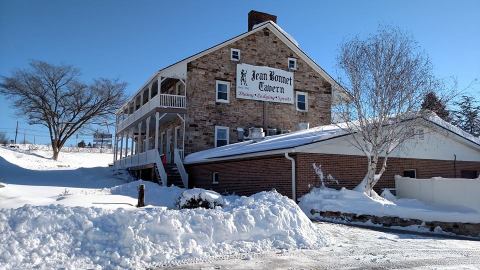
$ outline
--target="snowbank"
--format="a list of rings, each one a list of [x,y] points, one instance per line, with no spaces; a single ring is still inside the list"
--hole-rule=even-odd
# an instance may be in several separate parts
[[[164,208],[145,208],[139,211],[123,209],[110,209],[75,207],[66,207],[58,205],[40,206],[26,206],[15,209],[0,209],[0,264],[7,269],[44,268],[63,268],[72,269],[101,267],[106,268],[137,268],[162,264],[173,260],[249,252],[261,252],[273,249],[312,248],[325,245],[327,240],[303,213],[293,201],[275,192],[262,192],[249,197],[237,197],[223,208],[211,209],[198,209],[168,210]]]
[[[176,201],[185,189],[174,186],[167,187],[148,181],[138,180],[103,190],[115,195],[121,195],[130,197],[134,198],[138,198],[138,186],[142,184],[145,185],[145,201],[146,205],[159,206],[168,207],[166,208],[172,209],[176,208]]]
[[[338,190],[327,188],[315,188],[309,193],[300,198],[299,206],[308,216],[313,218],[310,212],[311,209],[322,211],[338,211],[348,213],[376,215],[377,216],[394,216],[404,218],[412,218],[427,221],[462,222],[480,223],[480,215],[475,210],[459,207],[450,207],[424,203],[418,200],[412,199],[398,199],[391,201],[381,197],[372,198],[361,192],[345,189]]]

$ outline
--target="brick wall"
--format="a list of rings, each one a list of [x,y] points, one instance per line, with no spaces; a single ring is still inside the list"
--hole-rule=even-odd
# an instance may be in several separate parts
[[[282,156],[270,156],[261,158],[192,165],[187,165],[191,186],[212,189],[221,193],[235,193],[241,195],[250,195],[258,192],[275,188],[278,192],[291,197],[291,162]],[[309,192],[310,188],[320,186],[319,180],[312,167],[312,163],[321,164],[325,175],[330,174],[339,181],[339,185],[329,185],[329,187],[337,188],[344,187],[352,189],[361,181],[366,173],[366,159],[362,156],[355,156],[300,153],[292,156],[296,159],[296,177],[297,199]],[[405,169],[416,169],[417,178],[429,178],[437,176],[446,177],[454,177],[453,161],[414,159],[389,158],[387,169],[375,188],[378,192],[383,188],[395,188],[394,174],[402,175]],[[475,170],[480,171],[480,162],[456,161],[457,178],[462,170]],[[220,177],[220,184],[212,184],[212,172],[218,172]]]
[[[230,143],[238,142],[236,127],[246,128],[254,126],[289,130],[296,131],[298,122],[309,122],[311,126],[330,124],[331,110],[331,85],[301,59],[268,29],[264,29],[231,44],[188,63],[187,72],[187,99],[188,109],[186,123],[186,154],[214,147],[214,133],[215,125],[230,127]],[[284,104],[242,99],[236,99],[236,65],[240,63],[277,68],[287,70],[289,57],[297,58],[297,69],[294,73],[294,89],[308,93],[308,112],[300,112],[296,110],[295,104]],[[216,103],[215,92],[215,80],[230,81],[230,103]],[[230,61],[230,52],[231,48],[241,49],[241,57],[240,62]]]
[[[275,156],[270,157],[245,160],[193,165],[187,165],[187,170],[189,174],[189,185],[192,187],[198,187],[215,190],[220,193],[225,194],[234,193],[240,195],[250,195],[262,191],[267,191],[274,188],[280,193],[291,197],[291,162],[284,157]],[[219,176],[219,184],[212,184],[212,172],[218,172]]]
[[[339,185],[329,185],[335,188],[345,187],[351,189],[358,185],[365,175],[367,171],[367,162],[365,157],[361,156],[357,156],[322,154],[310,154],[302,153],[297,155],[297,196],[299,197],[307,192],[311,187],[320,185],[319,180],[314,171],[312,165],[314,162],[322,165],[322,169],[325,175],[330,174],[339,181]],[[378,192],[384,188],[395,188],[394,175],[403,175],[403,171],[409,169],[415,169],[417,178],[429,178],[438,176],[455,178],[454,161],[418,159],[394,158],[389,158],[387,164],[387,169],[375,187]],[[456,161],[456,177],[460,177],[461,170],[475,170],[480,171],[480,162]]]

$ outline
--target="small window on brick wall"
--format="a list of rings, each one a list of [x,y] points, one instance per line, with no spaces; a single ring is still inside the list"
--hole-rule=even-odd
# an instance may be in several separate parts
[[[217,172],[213,172],[212,175],[212,184],[218,184],[219,182],[219,173]]]
[[[231,60],[234,61],[239,61],[240,59],[240,50],[238,49],[231,49]]]
[[[229,129],[228,127],[220,126],[215,126],[215,147],[220,147],[229,144]]]
[[[403,175],[405,177],[416,178],[416,170],[414,169],[407,169],[409,170],[404,170]]]
[[[288,58],[288,69],[291,70],[297,70],[297,59],[293,58]]]
[[[474,170],[461,170],[461,178],[472,179],[474,179],[478,177],[479,175],[478,171]]]
[[[217,80],[216,83],[216,102],[227,103],[229,103],[230,89],[230,82]]]

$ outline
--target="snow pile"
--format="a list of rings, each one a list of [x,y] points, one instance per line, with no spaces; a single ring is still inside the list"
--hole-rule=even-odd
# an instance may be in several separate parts
[[[166,187],[153,182],[147,181],[138,180],[104,190],[112,194],[117,195],[121,195],[130,197],[134,198],[138,198],[138,186],[142,184],[145,185],[145,201],[146,205],[159,206],[168,207],[166,208],[172,209],[176,208],[176,202],[177,200],[185,189],[174,186]]]
[[[314,188],[311,192],[300,198],[299,206],[309,217],[314,218],[310,211],[313,209],[320,211],[338,211],[348,213],[376,215],[377,216],[394,216],[404,218],[410,218],[428,221],[463,222],[480,223],[480,215],[475,211],[471,209],[460,207],[453,207],[430,204],[414,199],[407,199],[399,198],[394,201],[388,200],[379,196],[373,198],[366,195],[365,193],[343,188],[338,190],[327,188]],[[383,193],[388,197],[387,193]]]
[[[158,265],[175,260],[250,252],[261,252],[273,249],[309,248],[323,246],[328,241],[293,201],[275,192],[262,192],[249,197],[235,197],[225,208],[170,210],[163,208],[144,208],[139,210],[68,207],[58,205],[40,206],[26,206],[15,209],[0,209],[0,265],[6,269],[55,268],[80,269],[91,268],[139,268]]]
[[[199,188],[194,188],[187,190],[183,191],[178,201],[178,207],[182,209],[185,208],[195,208],[199,206],[201,207],[214,209],[217,206],[223,206],[225,203],[221,195],[215,191],[207,190]]]

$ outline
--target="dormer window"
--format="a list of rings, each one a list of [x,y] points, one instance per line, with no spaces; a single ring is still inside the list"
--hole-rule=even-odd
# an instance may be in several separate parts
[[[238,49],[231,49],[231,60],[234,61],[239,61],[240,59],[240,50]]]
[[[291,70],[297,70],[297,59],[293,58],[288,58],[288,69]]]

